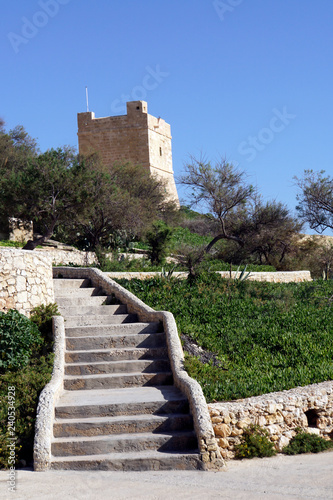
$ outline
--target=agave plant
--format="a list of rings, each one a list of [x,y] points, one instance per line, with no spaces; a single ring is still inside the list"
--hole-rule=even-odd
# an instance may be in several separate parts
[[[238,275],[239,269],[240,271],[240,266],[238,266],[236,273],[234,277],[234,279],[240,282],[240,281],[244,281],[250,277],[251,272],[249,272],[246,274],[247,265],[246,264],[244,268],[241,272],[239,276]]]

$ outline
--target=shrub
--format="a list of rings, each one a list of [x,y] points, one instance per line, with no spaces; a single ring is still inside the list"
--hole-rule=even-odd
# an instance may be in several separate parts
[[[60,314],[58,311],[58,307],[56,303],[52,303],[47,305],[41,305],[34,308],[31,313],[30,319],[38,328],[40,332],[43,336],[45,340],[52,335],[52,317]]]
[[[150,231],[146,235],[147,242],[149,246],[148,253],[150,260],[152,264],[162,264],[165,260],[166,255],[167,257],[167,248],[171,238],[172,233],[172,229],[165,224],[161,221],[159,221],[154,223]]]
[[[0,374],[8,370],[14,371],[22,368],[28,364],[34,350],[42,344],[42,338],[37,326],[30,320],[15,310],[10,310],[6,313],[0,311]]]
[[[276,454],[276,449],[275,451],[274,445],[269,438],[269,434],[267,430],[262,428],[257,425],[252,424],[248,428],[244,430],[243,434],[241,437],[241,442],[237,445],[235,445],[235,457],[239,459],[245,458],[264,457],[270,457]]]
[[[15,429],[15,452],[16,464],[23,466],[32,464],[33,445],[35,420],[39,394],[45,385],[49,382],[52,372],[54,355],[50,352],[52,344],[42,339],[51,338],[51,327],[50,318],[57,312],[55,303],[47,306],[40,306],[34,309],[32,316],[34,321],[30,320],[16,311],[11,310],[6,314],[0,312],[0,346],[1,352],[0,399],[0,468],[9,468],[10,451],[8,444],[14,428],[8,428],[8,410],[9,402],[14,405]],[[14,402],[8,398],[9,387],[15,387]],[[43,330],[41,334],[36,324]]]
[[[298,430],[298,433],[292,438],[290,442],[287,446],[283,448],[283,453],[289,455],[293,455],[305,453],[316,453],[321,452],[333,447],[333,441],[327,441],[322,437],[318,435],[308,433]]]
[[[15,446],[16,464],[22,466],[32,466],[33,460],[33,448],[35,421],[39,395],[43,388],[50,381],[53,365],[54,354],[48,354],[47,358],[43,356],[36,355],[36,358],[30,360],[30,364],[18,371],[14,372],[8,372],[0,376],[0,398],[1,402],[0,409],[0,468],[8,468],[9,449],[8,446],[8,387],[15,387]]]

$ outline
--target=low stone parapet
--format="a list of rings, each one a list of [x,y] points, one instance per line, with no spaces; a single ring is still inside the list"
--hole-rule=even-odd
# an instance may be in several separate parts
[[[275,443],[275,447],[279,451],[290,442],[291,438],[295,436],[297,426],[307,432],[331,438],[333,434],[333,381],[321,383],[263,395],[235,401],[214,403],[208,405],[209,410],[216,438],[218,442],[222,456],[227,459],[234,458],[234,446],[239,443],[244,430],[252,424],[265,428],[269,432],[271,440]]]
[[[284,272],[251,272],[247,279],[251,281],[271,282],[278,283],[301,282],[312,281],[311,275],[310,271],[288,271]],[[106,274],[113,279],[141,279],[139,280],[149,279],[162,276],[162,272],[110,272]],[[183,272],[176,272],[171,275],[180,279],[186,279],[189,273]],[[220,276],[227,279],[230,278],[230,271],[216,271]],[[231,274],[231,279],[234,279],[240,276],[239,271],[238,273],[233,271]]]

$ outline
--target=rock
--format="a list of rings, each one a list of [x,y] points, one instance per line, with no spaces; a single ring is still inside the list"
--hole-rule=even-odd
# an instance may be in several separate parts
[[[225,449],[223,448],[228,448],[229,446],[229,442],[228,440],[224,438],[220,438],[219,440],[218,438],[218,444],[220,448]]]
[[[249,426],[252,422],[250,418],[248,417],[244,418],[246,419],[241,420],[237,423],[237,427],[241,429],[243,429]]]
[[[226,437],[230,435],[231,434],[231,430],[229,426],[226,424],[219,424],[215,426],[214,427],[215,435],[219,437]]]
[[[288,445],[290,440],[285,436],[282,435],[279,440],[277,444],[277,447],[279,451],[282,451],[283,448]]]

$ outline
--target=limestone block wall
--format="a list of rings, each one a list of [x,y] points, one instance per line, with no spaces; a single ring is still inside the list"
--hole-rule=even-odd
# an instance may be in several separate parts
[[[11,309],[16,309],[21,313],[29,316],[32,309],[37,306],[54,302],[52,267],[52,263],[50,257],[39,251],[27,251],[14,248],[0,248],[0,310],[5,312]]]
[[[297,434],[295,430],[298,426],[307,432],[319,435],[325,438],[333,438],[333,382],[331,381],[293,389],[230,402],[209,403],[208,407],[217,441],[223,458],[234,458],[234,446],[239,443],[244,430],[251,424],[256,424],[268,430],[270,437],[278,451],[288,444],[291,438]]]
[[[68,265],[73,264],[85,267],[97,264],[97,258],[94,252],[87,252],[74,249],[72,250],[66,250],[54,248],[47,247],[37,250],[50,258],[53,265]]]

